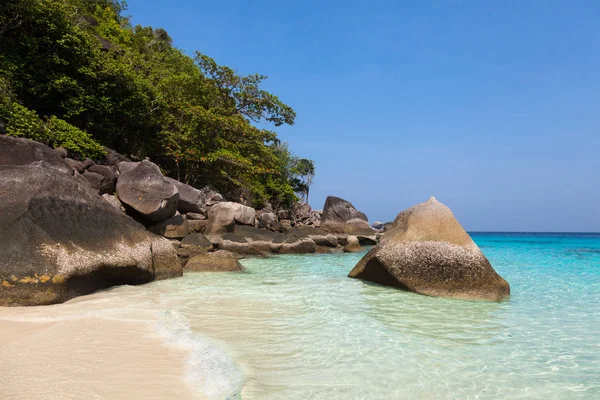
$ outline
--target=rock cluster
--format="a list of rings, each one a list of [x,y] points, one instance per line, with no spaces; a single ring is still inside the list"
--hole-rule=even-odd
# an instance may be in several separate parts
[[[248,196],[244,196],[246,204],[228,201],[211,187],[195,188],[163,175],[159,167],[148,160],[134,162],[108,148],[106,158],[99,161],[70,159],[65,149],[53,149],[34,141],[0,135],[0,305],[32,305],[57,303],[99,289],[121,284],[137,284],[181,275],[185,271],[241,271],[238,257],[283,254],[352,252],[364,250],[362,246],[375,244],[377,239],[365,216],[342,199],[328,198],[323,212],[312,210],[308,204],[299,203],[289,210],[255,209],[247,205]]]
[[[158,166],[149,161],[133,162],[111,150],[101,162],[70,159],[63,149],[53,149],[33,141],[0,135],[0,306],[53,304],[100,289],[121,284],[137,284],[179,276],[185,271],[244,271],[237,258],[248,256],[264,257],[275,254],[362,252],[365,246],[374,246],[350,272],[350,276],[427,295],[499,301],[509,296],[509,284],[495,272],[483,254],[456,220],[450,210],[434,198],[400,213],[393,223],[375,223],[370,227],[366,215],[345,200],[329,196],[322,212],[313,210],[308,204],[299,203],[289,210],[255,209],[246,204],[228,201],[211,187],[198,189],[164,176]]]
[[[139,224],[112,206],[87,185],[87,181],[79,181],[44,161],[35,161],[28,165],[0,165],[0,293],[0,305],[5,306],[51,304],[65,301],[73,297],[118,284],[138,284],[182,275],[182,269],[174,249],[167,239],[152,234]]]

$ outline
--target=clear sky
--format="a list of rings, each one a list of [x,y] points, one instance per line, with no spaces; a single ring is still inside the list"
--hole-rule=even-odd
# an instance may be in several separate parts
[[[190,54],[196,49],[243,74],[258,72],[270,76],[265,87],[295,109],[298,115],[295,126],[276,129],[297,155],[315,160],[317,171],[309,203],[320,210],[327,194],[345,198],[367,214],[371,222],[392,220],[398,212],[433,195],[450,207],[467,230],[524,231],[600,231],[600,4],[597,0],[427,1],[267,1],[127,0],[134,23],[167,29],[176,46]]]

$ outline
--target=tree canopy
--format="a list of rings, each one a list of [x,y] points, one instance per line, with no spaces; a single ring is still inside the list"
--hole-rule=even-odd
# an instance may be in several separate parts
[[[0,120],[7,134],[35,139],[55,147],[63,146],[75,157],[102,158],[105,145],[135,159],[149,158],[158,164],[166,174],[195,186],[212,185],[234,201],[244,192],[258,208],[268,203],[276,207],[287,207],[297,200],[296,192],[308,197],[308,187],[315,171],[312,162],[293,156],[272,130],[259,128],[255,124],[294,125],[295,111],[274,95],[261,88],[266,76],[258,74],[242,76],[229,67],[220,65],[207,55],[197,52],[191,57],[175,47],[171,38],[164,29],[130,24],[125,2],[113,0],[6,0],[0,12]]]

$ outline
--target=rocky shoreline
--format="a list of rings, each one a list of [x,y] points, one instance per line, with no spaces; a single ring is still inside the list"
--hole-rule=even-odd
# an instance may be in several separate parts
[[[367,216],[346,200],[331,196],[326,199],[323,211],[312,210],[308,204],[298,203],[290,210],[266,208],[258,210],[237,202],[229,201],[211,187],[198,189],[163,175],[158,165],[148,160],[134,162],[108,149],[106,158],[98,161],[70,159],[64,149],[55,149],[31,140],[0,135],[0,285],[0,306],[23,306],[53,304],[116,285],[139,284],[176,277],[191,271],[244,271],[238,259],[245,257],[267,257],[277,254],[326,254],[363,251],[365,246],[374,246],[352,270],[348,276],[426,295],[477,300],[500,301],[510,297],[509,284],[496,273],[485,256],[456,220],[450,209],[433,198],[398,214],[394,222],[369,225]]]
[[[328,197],[323,212],[312,210],[308,204],[298,204],[291,210],[254,209],[246,205],[229,201],[210,187],[198,189],[164,176],[157,165],[147,160],[134,162],[109,149],[106,158],[99,161],[70,159],[64,149],[55,149],[31,140],[0,135],[0,244],[0,258],[4,261],[0,267],[0,306],[54,304],[107,287],[122,284],[136,284],[180,276],[186,271],[243,271],[237,259],[248,256],[266,257],[273,254],[336,253],[361,251],[364,245],[376,244],[380,233],[368,226],[367,217],[346,201],[335,197]]]

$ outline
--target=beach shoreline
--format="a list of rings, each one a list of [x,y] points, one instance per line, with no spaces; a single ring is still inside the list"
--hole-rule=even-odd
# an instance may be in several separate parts
[[[62,318],[53,319],[54,310],[48,309],[49,316],[46,322],[27,317],[21,309],[2,309],[0,316],[0,395],[3,400],[18,399],[128,399],[132,398],[155,399],[175,398],[180,399],[206,399],[185,381],[186,361],[191,351],[181,346],[169,344],[154,331],[150,323],[113,320],[100,317]]]

